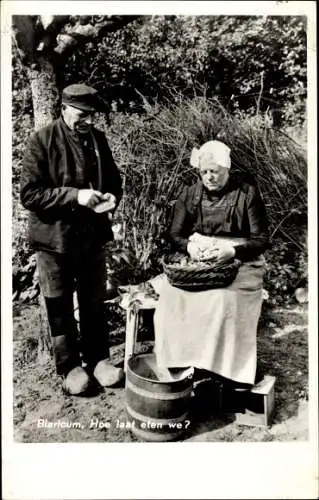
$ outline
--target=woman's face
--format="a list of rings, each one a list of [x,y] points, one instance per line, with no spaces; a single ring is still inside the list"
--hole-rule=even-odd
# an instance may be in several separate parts
[[[221,166],[215,163],[212,157],[202,157],[200,161],[199,171],[203,184],[208,191],[218,191],[222,189],[226,184],[228,180],[229,176],[229,169]]]

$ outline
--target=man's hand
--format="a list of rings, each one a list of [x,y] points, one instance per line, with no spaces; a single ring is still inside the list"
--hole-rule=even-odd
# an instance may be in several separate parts
[[[103,194],[99,191],[91,189],[80,189],[78,192],[78,202],[79,204],[88,208],[93,209],[102,199]]]
[[[116,197],[111,193],[106,193],[102,195],[102,199],[100,201],[94,208],[95,212],[100,213],[104,212],[108,212],[110,216],[111,216],[116,207]]]

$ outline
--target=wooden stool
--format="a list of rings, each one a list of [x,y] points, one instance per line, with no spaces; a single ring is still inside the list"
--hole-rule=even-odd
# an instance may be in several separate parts
[[[146,310],[155,310],[157,304],[157,300],[153,298],[147,297],[140,294],[137,300],[131,304],[125,301],[125,295],[120,303],[120,307],[126,311],[126,320],[125,343],[125,351],[124,368],[124,372],[126,372],[129,358],[134,354],[137,340],[137,336],[140,318],[141,318],[141,311]]]

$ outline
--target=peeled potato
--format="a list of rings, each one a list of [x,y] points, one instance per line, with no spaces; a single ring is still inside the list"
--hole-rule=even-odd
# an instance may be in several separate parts
[[[103,212],[112,210],[114,207],[115,206],[108,201],[104,201],[100,203],[99,203],[94,207],[94,211],[97,213],[101,213]]]
[[[111,193],[105,193],[102,195],[102,199],[106,201],[108,201],[115,200],[115,198],[113,194]]]
[[[106,211],[110,211],[114,209],[115,207],[115,197],[113,194],[109,193],[105,193],[102,197],[103,201],[99,203],[94,207],[94,211],[97,213],[101,213]]]

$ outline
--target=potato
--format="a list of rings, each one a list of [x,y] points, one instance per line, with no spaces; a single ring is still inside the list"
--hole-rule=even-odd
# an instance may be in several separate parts
[[[110,193],[107,193],[103,194],[102,199],[103,201],[99,203],[93,208],[96,213],[100,213],[113,210],[115,207],[115,202],[116,200],[114,195]]]

